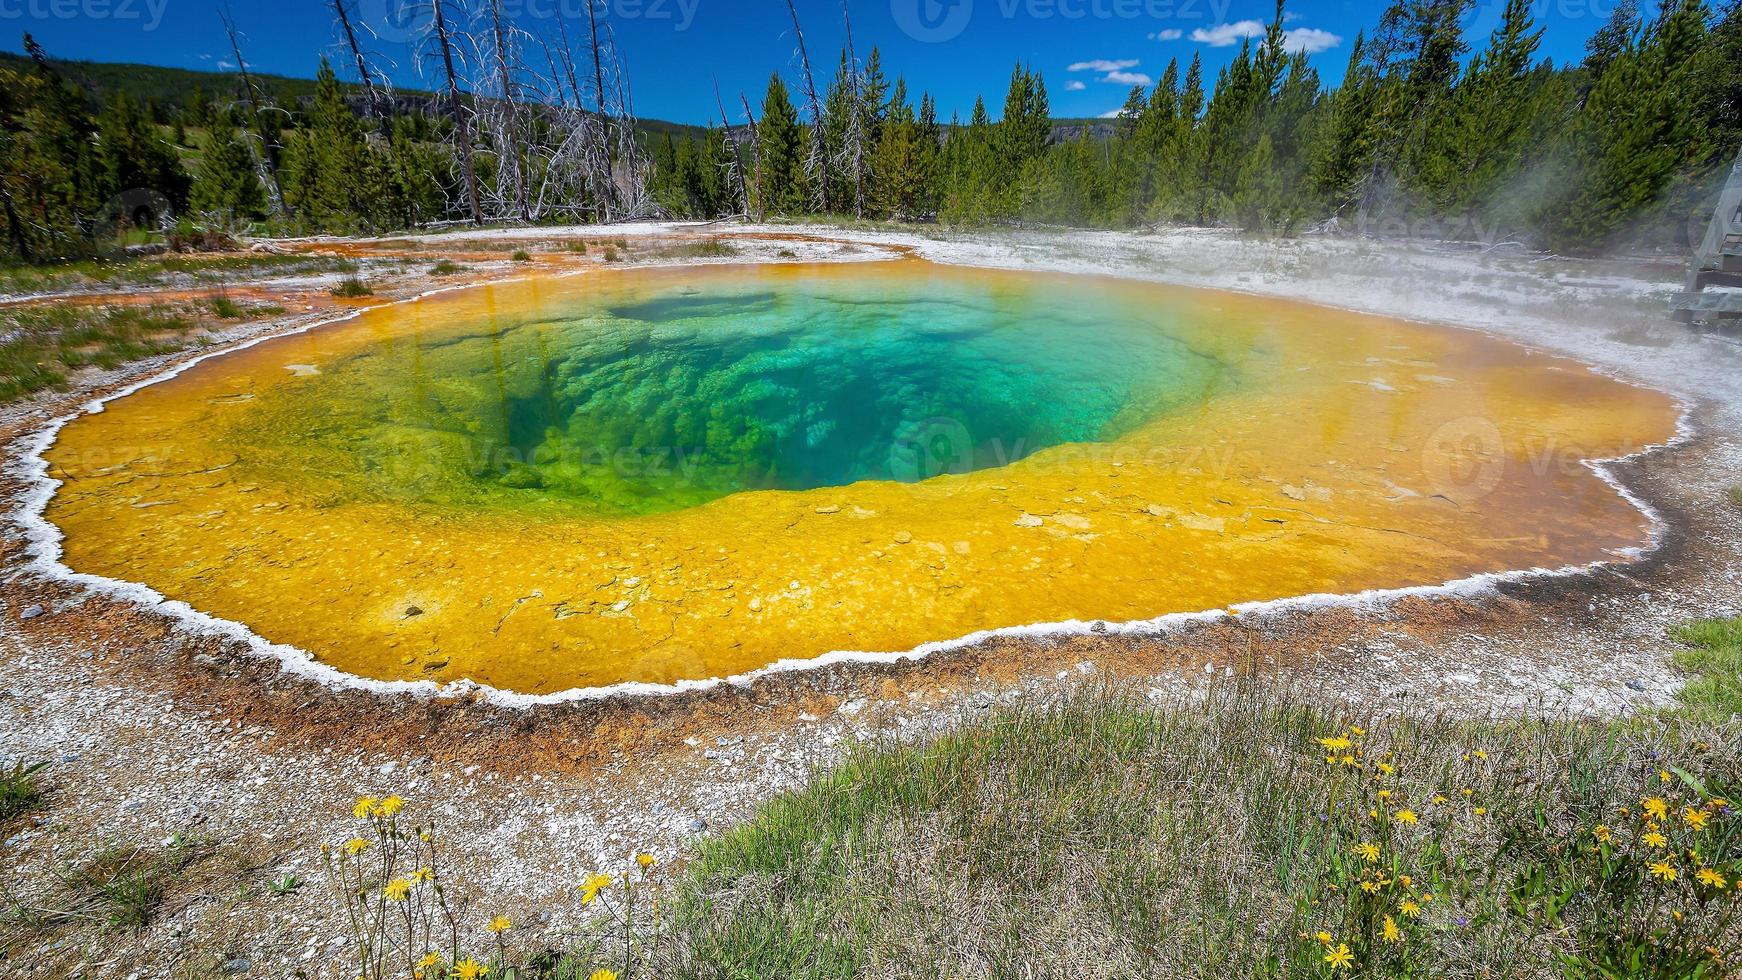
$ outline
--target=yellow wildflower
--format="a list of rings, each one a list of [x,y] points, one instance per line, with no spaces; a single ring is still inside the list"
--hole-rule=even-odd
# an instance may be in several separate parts
[[[1701,883],[1716,889],[1722,889],[1726,887],[1727,881],[1720,873],[1710,868],[1702,868],[1696,877]]]
[[[1408,809],[1404,809],[1398,811],[1393,815],[1394,819],[1403,824],[1412,826],[1418,824],[1418,817],[1416,813]]]
[[[1665,882],[1672,882],[1677,880],[1677,870],[1667,861],[1649,863],[1648,869],[1651,876]]]
[[[400,902],[405,901],[409,894],[411,886],[409,881],[402,879],[394,879],[386,884],[382,889],[384,897],[393,902]]]
[[[1435,805],[1443,805],[1448,802],[1448,798],[1443,795],[1436,794],[1432,801]]]
[[[1361,890],[1368,894],[1378,894],[1382,887],[1382,883],[1378,881],[1368,880],[1363,880],[1360,884]]]
[[[396,795],[391,795],[378,802],[373,809],[374,814],[383,817],[393,817],[404,808],[404,800]]]
[[[1488,754],[1483,749],[1477,749],[1474,753],[1477,758],[1484,761],[1488,760]]]
[[[427,867],[423,867],[414,871],[411,876],[411,881],[415,884],[423,884],[434,880],[434,876],[433,871]]]
[[[1667,846],[1667,840],[1664,835],[1656,831],[1651,831],[1641,836],[1641,840],[1645,845],[1655,848],[1663,848]]]
[[[1646,813],[1652,818],[1658,820],[1666,820],[1668,815],[1668,804],[1664,799],[1654,797],[1641,799],[1641,804]]]
[[[1467,798],[1473,796],[1473,789],[1466,788],[1461,791],[1463,796]]]
[[[1485,807],[1476,807],[1473,812],[1478,817],[1487,815],[1488,811]]]
[[[346,854],[353,857],[358,855],[367,849],[370,845],[368,841],[360,838],[355,838],[350,840],[345,844],[343,849]]]
[[[1390,775],[1394,773],[1395,769],[1391,764],[1382,761],[1375,766],[1382,773],[1386,775]]]
[[[635,859],[637,864],[642,868],[649,868],[656,862],[656,858],[652,854],[646,853],[639,853]]]
[[[511,920],[505,916],[498,915],[488,922],[487,928],[490,932],[498,934],[507,931],[512,928]]]
[[[1357,762],[1356,758],[1352,755],[1343,755],[1340,761],[1343,766],[1354,766]]]
[[[1329,949],[1324,958],[1324,962],[1334,969],[1349,970],[1354,962],[1354,957],[1347,944],[1339,944],[1333,949]]]
[[[602,968],[595,971],[589,976],[589,980],[618,980],[618,973],[609,969]]]
[[[354,817],[360,819],[368,817],[379,801],[374,796],[364,796],[357,799],[352,810]]]
[[[417,962],[418,969],[427,969],[441,962],[441,955],[433,951],[428,953]]]
[[[469,957],[455,964],[451,975],[456,980],[478,980],[488,974],[488,967]]]
[[[1719,811],[1728,808],[1730,804],[1728,800],[1721,798],[1714,798],[1706,804],[1707,809],[1714,811]]]
[[[1352,743],[1346,736],[1334,736],[1319,739],[1319,743],[1327,749],[1333,752],[1342,752],[1350,748]]]
[[[1383,920],[1382,935],[1385,941],[1393,944],[1402,942],[1402,937],[1401,932],[1393,918],[1387,915]]]
[[[1316,934],[1317,941],[1322,945],[1329,946],[1334,941],[1332,933],[1321,931]]]
[[[1706,828],[1710,819],[1708,813],[1702,810],[1688,807],[1683,810],[1682,816],[1685,822],[1691,827],[1697,830]]]
[[[1369,842],[1363,842],[1357,845],[1356,850],[1357,854],[1363,858],[1367,863],[1376,863],[1380,856],[1380,850],[1377,845]]]
[[[1408,875],[1400,875],[1398,880],[1401,885],[1406,888],[1412,888],[1412,878]]]
[[[611,876],[602,873],[593,875],[586,880],[581,887],[581,900],[583,904],[589,904],[597,898],[600,893],[611,885],[613,880]]]
[[[1421,906],[1413,900],[1407,899],[1400,904],[1400,912],[1405,916],[1411,919],[1416,919],[1420,917],[1422,910]]]
[[[1389,801],[1393,795],[1390,790],[1381,790],[1378,795],[1379,799],[1383,801]]]
[[[1604,842],[1608,842],[1612,840],[1612,831],[1605,825],[1597,825],[1593,831],[1593,836],[1599,841]]]
[[[1359,726],[1350,726],[1350,732],[1356,737],[1361,737],[1366,734],[1366,730]]]
[[[1666,784],[1671,781],[1671,774],[1666,770],[1660,770],[1658,775],[1660,782]]]

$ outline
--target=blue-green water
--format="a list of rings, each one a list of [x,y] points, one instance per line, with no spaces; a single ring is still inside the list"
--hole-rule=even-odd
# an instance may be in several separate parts
[[[939,271],[920,274],[848,267],[804,271],[734,270],[677,278],[665,275],[481,321],[464,317],[353,353],[297,386],[268,413],[293,462],[361,478],[375,493],[446,503],[555,502],[604,515],[659,513],[750,490],[799,490],[873,480],[911,481],[1005,465],[1050,446],[1109,441],[1228,382],[1221,365],[1180,340],[1178,309],[1104,293],[1093,280]]]

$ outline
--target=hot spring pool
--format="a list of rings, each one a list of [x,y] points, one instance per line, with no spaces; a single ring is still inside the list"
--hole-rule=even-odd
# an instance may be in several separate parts
[[[852,265],[623,271],[476,288],[395,306],[211,359],[68,424],[46,456],[62,484],[45,515],[65,533],[65,562],[73,569],[140,584],[365,678],[473,680],[525,693],[723,676],[836,651],[897,651],[990,628],[1069,620],[1127,621],[1294,595],[1437,583],[1485,571],[1588,563],[1649,541],[1645,518],[1580,461],[1623,455],[1673,434],[1676,410],[1667,398],[1478,335],[1283,302],[1093,278],[959,270],[906,261]]]

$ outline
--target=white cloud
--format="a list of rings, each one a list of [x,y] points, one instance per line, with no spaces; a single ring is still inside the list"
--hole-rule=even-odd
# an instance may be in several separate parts
[[[1091,71],[1098,72],[1115,72],[1134,67],[1140,63],[1138,59],[1121,60],[1096,59],[1072,63],[1067,70],[1071,72]]]
[[[1115,119],[1120,118],[1123,112],[1123,107],[1103,112],[1097,118],[1104,119]]]
[[[1341,43],[1342,37],[1325,30],[1312,28],[1298,28],[1285,32],[1285,47],[1290,53],[1301,52],[1311,55],[1335,48]]]
[[[1069,80],[1065,86],[1065,90],[1069,92],[1075,92],[1087,90],[1087,85],[1083,82],[1079,80]]]
[[[217,61],[217,67],[224,70],[231,70],[236,68],[235,64],[226,59]]]
[[[1191,35],[1192,41],[1215,47],[1229,47],[1247,38],[1262,37],[1266,31],[1266,25],[1256,20],[1244,20],[1236,22],[1220,24],[1208,29],[1200,28],[1193,31]]]
[[[1268,25],[1256,20],[1244,20],[1219,25],[1206,29],[1201,28],[1192,31],[1191,40],[1214,47],[1229,47],[1243,40],[1263,37],[1267,33]],[[1342,40],[1340,36],[1326,30],[1304,27],[1287,30],[1284,36],[1284,47],[1289,53],[1304,52],[1310,56],[1339,46]]]
[[[1183,31],[1179,29],[1165,29],[1160,31],[1151,33],[1148,36],[1149,40],[1165,42],[1178,40],[1183,37]]]
[[[1107,73],[1101,80],[1105,82],[1129,86],[1138,85],[1147,86],[1153,83],[1153,79],[1149,75],[1138,72],[1115,71]]]

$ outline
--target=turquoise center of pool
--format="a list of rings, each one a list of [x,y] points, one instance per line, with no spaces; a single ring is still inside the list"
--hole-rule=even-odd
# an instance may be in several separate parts
[[[1004,466],[1060,444],[1109,442],[1232,383],[1224,366],[1180,337],[1178,309],[1100,296],[1090,280],[1040,279],[993,287],[974,277],[770,274],[748,271],[688,285],[661,280],[562,300],[522,317],[428,323],[321,367],[264,413],[297,457],[284,464],[312,468],[372,493],[436,504],[533,503],[614,516],[669,512],[745,491],[805,490],[870,480],[910,482]],[[259,441],[257,417],[243,440]]]

